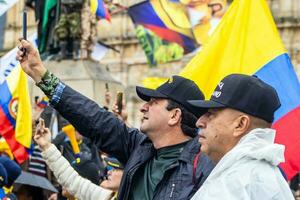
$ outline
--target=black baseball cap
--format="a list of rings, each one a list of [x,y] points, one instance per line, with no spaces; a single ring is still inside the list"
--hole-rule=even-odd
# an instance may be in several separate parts
[[[197,85],[191,80],[185,78],[180,76],[174,75],[164,83],[156,89],[151,89],[137,86],[136,89],[137,95],[143,100],[148,102],[152,98],[159,98],[170,99],[176,102],[181,105],[190,112],[194,114],[197,117],[199,117],[206,112],[206,109],[199,108],[195,108],[187,102],[191,99],[201,100],[205,99],[204,95]]]
[[[193,100],[189,101],[190,104],[198,108],[230,108],[235,109],[256,117],[263,119],[268,122],[272,123],[274,119],[274,112],[281,106],[280,101],[277,93],[275,89],[255,76],[251,76],[242,74],[232,74],[227,76],[221,81],[218,84],[211,97],[209,101],[201,100]]]
[[[79,163],[75,162],[71,163],[76,172],[77,171],[78,174],[84,178],[88,179],[89,180],[93,183],[97,185],[99,184],[100,178],[100,168],[94,161],[90,159],[86,159],[81,157],[81,159]]]

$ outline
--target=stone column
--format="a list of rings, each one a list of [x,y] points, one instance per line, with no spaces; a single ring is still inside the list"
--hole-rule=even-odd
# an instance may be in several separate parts
[[[292,5],[293,9],[293,13],[295,18],[298,18],[298,22],[300,22],[300,1],[298,0],[293,0],[293,7]]]
[[[279,0],[279,5],[280,9],[279,16],[282,17],[287,18],[291,18],[293,14],[293,0]]]

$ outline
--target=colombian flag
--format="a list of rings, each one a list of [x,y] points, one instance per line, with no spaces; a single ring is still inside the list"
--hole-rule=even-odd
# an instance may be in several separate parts
[[[182,15],[184,11],[178,12],[184,8],[177,4],[173,4],[167,0],[151,0],[139,3],[129,8],[128,13],[135,24],[141,25],[155,33],[159,37],[169,42],[174,42],[182,46],[186,53],[191,52],[196,49],[194,38],[190,25],[189,21],[187,20],[186,16]],[[168,15],[172,13],[172,17]]]
[[[249,75],[255,74],[261,79],[275,88],[279,96],[282,105],[276,112],[273,128],[277,130],[276,143],[284,144],[286,148],[285,153],[285,162],[280,165],[290,180],[300,169],[300,89],[300,85],[288,55],[282,43],[268,6],[266,0],[239,0],[233,2],[231,6],[222,19],[219,25],[209,40],[207,44],[197,56],[193,58],[189,64],[182,70],[181,75],[195,81],[205,94],[206,98],[209,98],[218,82],[224,77],[233,73],[241,73]]]
[[[31,107],[29,95],[28,91],[27,78],[25,74],[21,69],[20,65],[17,65],[8,76],[4,82],[0,86],[0,132],[1,136],[5,139],[9,146],[16,160],[20,163],[24,161],[28,158],[28,154],[26,148],[30,148],[31,144],[32,130],[32,124]]]
[[[107,8],[104,3],[103,0],[90,0],[90,4],[91,10],[92,13],[97,14],[95,15],[103,19],[108,19],[106,20],[110,21],[110,15]]]

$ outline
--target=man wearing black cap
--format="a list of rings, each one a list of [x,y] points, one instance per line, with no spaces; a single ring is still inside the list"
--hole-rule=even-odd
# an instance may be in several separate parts
[[[146,102],[140,110],[143,114],[141,128],[141,132],[137,129],[128,127],[113,114],[102,108],[92,101],[67,86],[45,68],[42,63],[38,53],[28,41],[21,40],[20,49],[26,49],[26,56],[22,51],[18,51],[17,59],[19,60],[24,71],[34,79],[37,84],[44,92],[49,97],[51,105],[56,109],[80,132],[85,136],[93,139],[101,150],[115,157],[125,165],[124,172],[119,191],[118,199],[126,200],[171,199],[189,199],[202,184],[214,166],[205,154],[198,154],[200,146],[197,138],[193,139],[196,135],[196,128],[195,124],[197,119],[195,115],[197,113],[198,117],[205,112],[200,109],[193,109],[187,102],[188,99],[204,99],[204,96],[194,82],[179,76],[174,76],[165,83],[155,90],[137,87],[137,94]]]
[[[247,199],[252,200],[262,199],[267,200],[276,199],[281,200],[294,199],[288,185],[277,166],[280,162],[284,162],[284,145],[274,144],[275,132],[271,127],[274,117],[274,113],[280,106],[279,98],[274,88],[260,80],[259,78],[240,74],[233,74],[226,77],[218,84],[209,101],[201,100],[188,101],[197,108],[208,109],[208,112],[199,118],[196,125],[201,129],[199,142],[201,143],[201,150],[209,156],[217,164],[203,185],[192,198],[193,200],[200,199],[208,199],[212,200],[216,199],[235,200]]]

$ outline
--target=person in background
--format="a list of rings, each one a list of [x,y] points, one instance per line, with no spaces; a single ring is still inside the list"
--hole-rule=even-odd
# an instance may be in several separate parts
[[[59,19],[56,25],[54,30],[55,38],[59,43],[60,50],[58,55],[56,59],[59,61],[63,59],[68,59],[68,50],[72,48],[72,57],[74,60],[81,59],[79,54],[80,50],[80,42],[82,30],[81,29],[81,15],[80,13],[84,3],[84,0],[60,0],[60,14]]]
[[[18,177],[20,176],[21,172],[21,168],[17,163],[5,156],[1,156],[0,159],[0,163],[5,169],[7,173],[7,180],[6,184],[3,185],[3,188],[6,196],[5,197],[12,200],[15,199],[17,199],[15,194],[12,192],[13,188],[13,184]]]
[[[117,199],[118,191],[121,181],[123,174],[123,166],[117,159],[109,157],[108,157],[104,159],[107,164],[106,173],[105,171],[104,179],[100,184],[101,187],[108,189],[113,191],[111,198],[111,200],[115,200]]]
[[[291,180],[290,183],[290,187],[293,193],[296,200],[300,200],[300,173],[296,174]]]
[[[39,119],[39,123],[34,136],[34,140],[39,146],[42,150],[42,155],[48,166],[53,172],[58,182],[68,193],[63,193],[70,198],[69,194],[80,200],[106,200],[110,198],[112,192],[103,188],[98,185],[97,180],[99,181],[99,174],[98,169],[94,164],[89,161],[85,162],[83,158],[82,163],[74,164],[76,169],[85,176],[90,178],[93,182],[85,178],[81,177],[66,159],[62,155],[58,149],[51,142],[51,134],[48,128],[45,128],[44,121],[43,119]],[[93,169],[94,173],[89,173],[93,170],[90,169]]]
[[[84,0],[83,6],[81,10],[81,27],[82,31],[81,35],[80,46],[81,59],[91,59],[91,55],[94,47],[97,41],[97,22],[96,15],[91,12],[91,0]]]
[[[75,170],[81,177],[86,179],[90,181],[94,184],[97,185],[99,184],[100,176],[100,171],[98,166],[89,158],[87,158],[81,157],[80,162],[75,162],[71,165]],[[63,187],[62,190],[62,195],[66,197],[67,199],[71,200],[76,199],[75,196],[70,193],[67,188]],[[108,189],[107,187],[106,189]]]
[[[0,165],[0,199],[2,199],[6,196],[5,193],[4,188],[3,188],[7,183],[8,179],[7,181],[8,177],[7,172],[5,168],[1,163]]]

